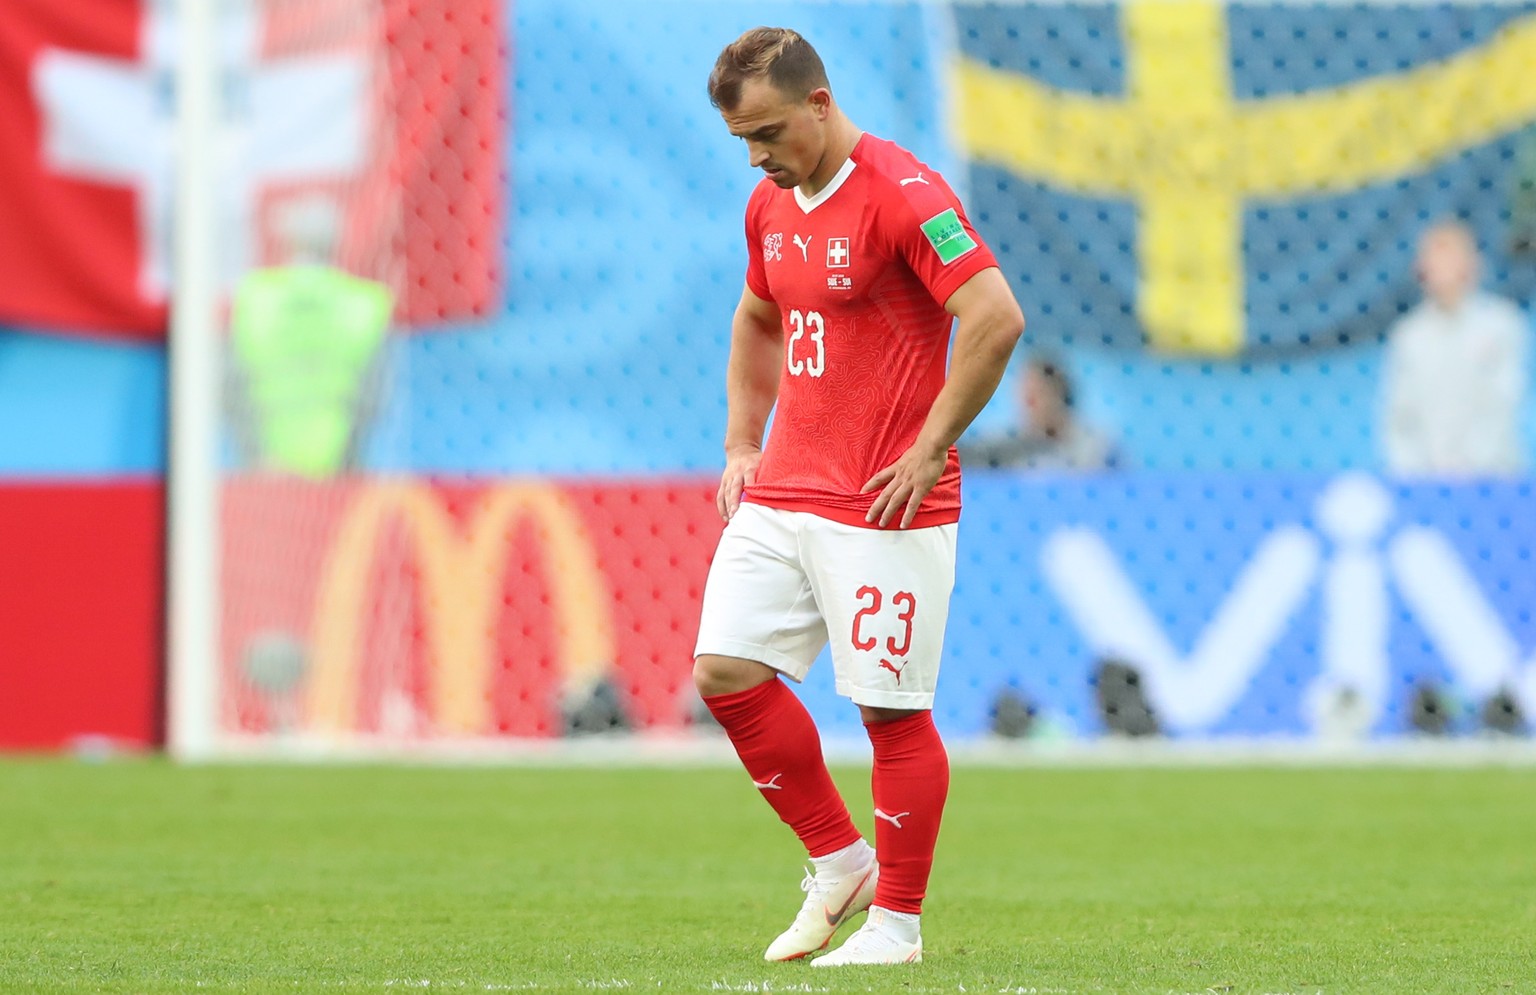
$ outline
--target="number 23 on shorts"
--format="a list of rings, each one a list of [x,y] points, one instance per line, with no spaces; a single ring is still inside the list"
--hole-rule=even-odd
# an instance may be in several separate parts
[[[884,647],[880,647],[878,638],[865,632],[866,619],[873,623],[873,617],[880,615],[886,599],[880,588],[865,584],[855,593],[860,606],[854,616],[851,628],[851,643],[856,650],[867,652],[877,649],[881,657],[879,667],[894,673],[898,686],[906,663],[905,658],[910,649],[916,606],[915,595],[901,590],[889,599],[891,609],[897,613],[895,618],[901,624],[900,639],[893,635],[886,636]]]

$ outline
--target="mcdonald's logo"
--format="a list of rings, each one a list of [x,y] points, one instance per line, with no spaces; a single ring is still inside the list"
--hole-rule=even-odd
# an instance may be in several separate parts
[[[357,711],[367,636],[367,604],[376,580],[380,538],[396,521],[402,526],[419,574],[419,609],[428,655],[428,710],[438,733],[479,735],[491,733],[491,685],[497,657],[496,635],[508,561],[521,523],[529,521],[546,557],[542,590],[551,605],[560,672],[568,689],[592,685],[616,660],[611,598],[587,529],[558,487],[540,483],[509,483],[487,489],[462,527],[430,486],[413,480],[365,486],[347,507],[321,569],[312,622],[313,662],[305,700],[308,727],[317,732],[348,733],[358,730]]]

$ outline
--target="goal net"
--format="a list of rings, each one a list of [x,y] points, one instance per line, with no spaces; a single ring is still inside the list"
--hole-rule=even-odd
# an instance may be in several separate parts
[[[172,745],[183,755],[507,750],[586,736],[713,743],[689,676],[701,589],[721,526],[715,513],[730,321],[747,263],[741,212],[758,177],[707,101],[704,83],[721,45],[762,22],[799,27],[822,53],[839,103],[862,129],[905,146],[956,189],[1021,302],[1030,326],[996,397],[961,441],[965,512],[936,718],[951,743],[1272,740],[1294,745],[1522,735],[1536,700],[1536,515],[1531,515],[1530,303],[1536,290],[1536,12],[1529,3],[1359,4],[801,2],[682,0],[245,0],[212,5],[154,0],[159,65],[178,68],[185,131],[173,409]],[[1487,306],[1523,324],[1480,381],[1471,360],[1454,383],[1444,363],[1405,388],[1402,419],[1387,419],[1398,327],[1422,303],[1420,244],[1437,227],[1470,246]],[[836,696],[825,656],[800,691],[828,740],[862,740],[857,712]],[[1396,462],[1402,428],[1424,448],[1429,411],[1478,420],[1423,473]],[[1040,428],[1052,386],[1080,432],[1071,448]],[[198,14],[202,43],[176,48],[175,18]]]

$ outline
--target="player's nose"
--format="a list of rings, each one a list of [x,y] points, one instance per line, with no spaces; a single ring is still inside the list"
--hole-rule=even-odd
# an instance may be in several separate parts
[[[769,156],[766,148],[752,144],[748,144],[749,156],[749,163],[754,168],[759,168],[768,160]]]

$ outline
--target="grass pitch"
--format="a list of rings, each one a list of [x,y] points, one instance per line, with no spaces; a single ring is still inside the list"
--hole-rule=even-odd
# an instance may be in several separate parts
[[[1536,992],[1536,771],[1528,769],[957,769],[925,917],[925,963],[907,968],[815,970],[804,963],[765,965],[760,951],[799,907],[797,844],[736,770],[224,766],[182,769],[157,761],[11,761],[0,763],[0,991],[38,993],[523,991],[1171,993]],[[836,769],[862,827],[869,829],[867,771]]]

